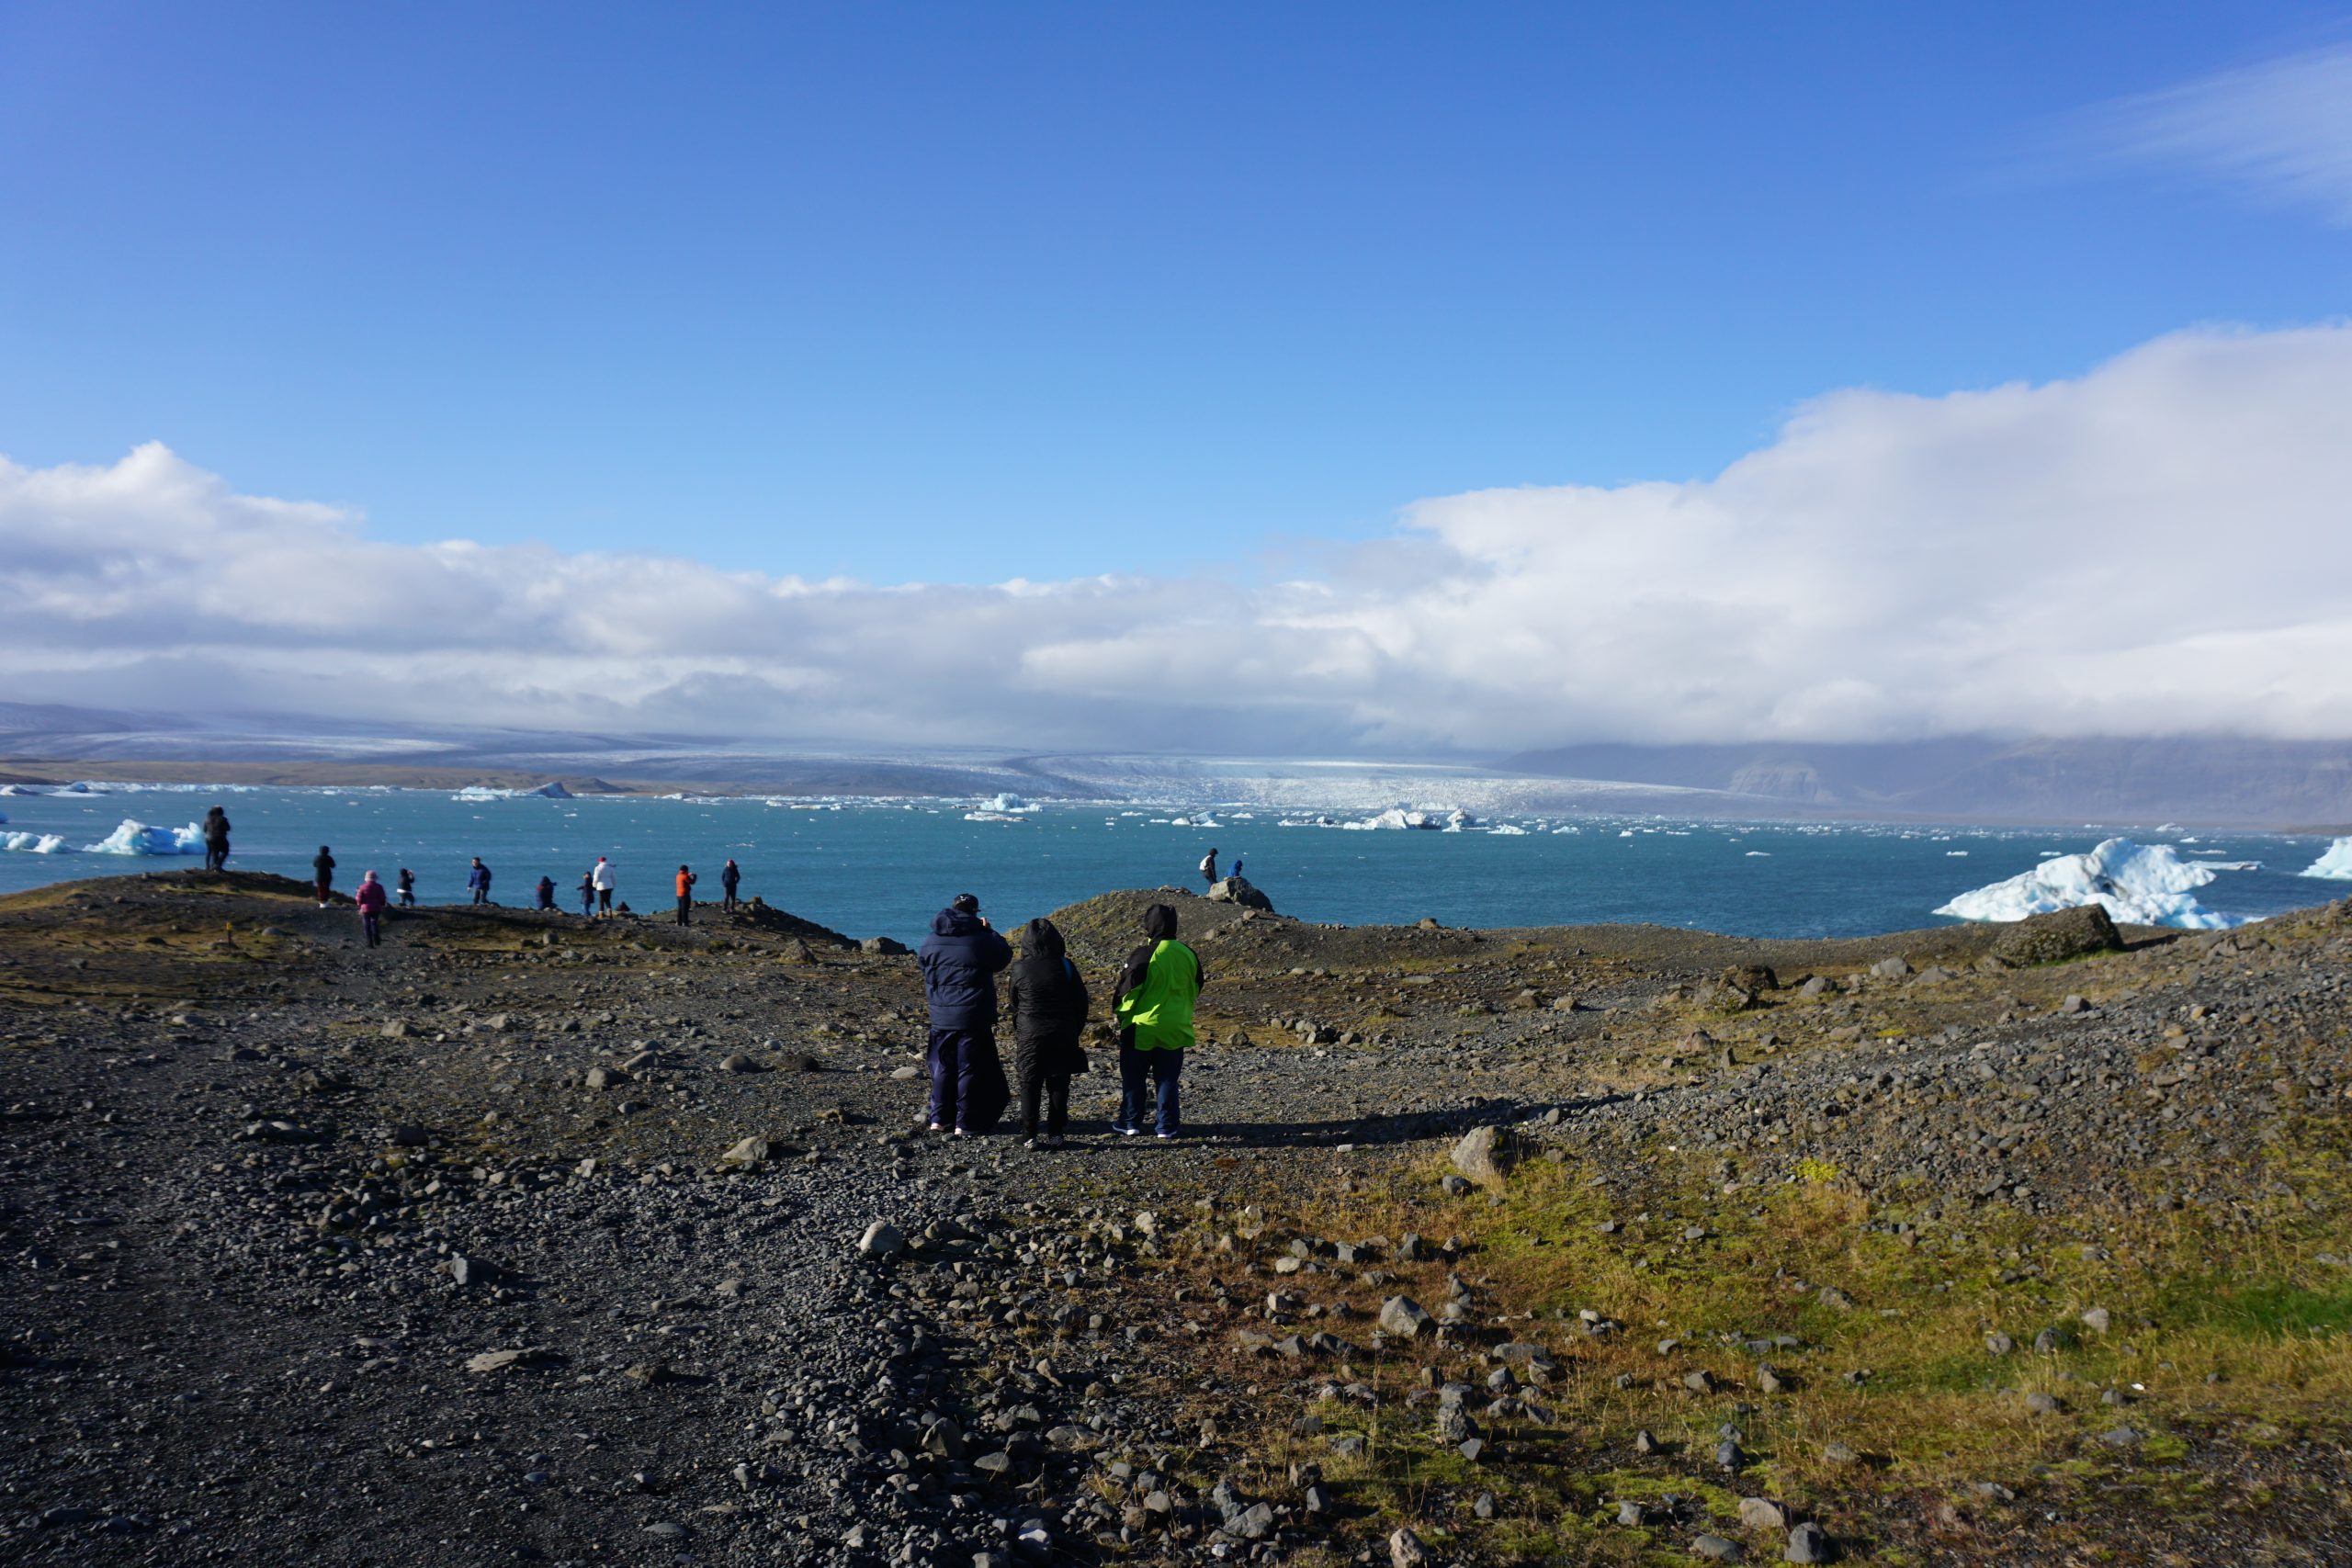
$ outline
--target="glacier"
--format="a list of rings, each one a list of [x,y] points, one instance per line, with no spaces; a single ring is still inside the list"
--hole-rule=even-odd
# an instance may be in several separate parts
[[[2340,837],[2334,840],[2330,847],[2311,865],[2298,874],[2307,877],[2335,880],[2352,880],[2352,837]]]
[[[2098,903],[2119,922],[2191,929],[2224,929],[2245,923],[2247,919],[2205,908],[2191,892],[2217,879],[2219,867],[2183,861],[2172,844],[2142,845],[2120,837],[2108,839],[2086,853],[2053,856],[2018,875],[1960,895],[1933,912],[1970,920],[2015,921],[2034,915]]]
[[[201,854],[205,849],[201,827],[194,823],[182,828],[152,827],[126,818],[104,840],[86,846],[86,852],[139,855]]]

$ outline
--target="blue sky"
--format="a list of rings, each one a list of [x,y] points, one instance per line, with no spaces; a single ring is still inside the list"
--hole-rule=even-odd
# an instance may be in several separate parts
[[[1386,536],[1408,503],[1491,486],[1702,479],[1763,445],[1803,400],[1849,386],[1927,393],[2072,376],[2171,330],[2216,321],[2274,327],[2342,318],[2350,299],[2343,224],[2186,168],[2086,156],[2084,125],[2098,106],[2347,39],[2342,6],[838,6],[826,7],[130,6],[18,2],[0,10],[0,446],[17,464],[110,463],[149,440],[246,491],[358,508],[372,537],[678,553],[730,570],[937,581],[1288,569],[1338,543]]]

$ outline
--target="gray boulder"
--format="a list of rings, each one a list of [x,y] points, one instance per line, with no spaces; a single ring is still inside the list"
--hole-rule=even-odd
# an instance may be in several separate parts
[[[2115,923],[2103,907],[2095,904],[2030,917],[2007,926],[1993,944],[1993,955],[2013,965],[2035,965],[2120,950],[2124,944]]]
[[[1500,1186],[1518,1159],[1513,1140],[1494,1124],[1474,1127],[1459,1140],[1452,1152],[1451,1162],[1463,1176],[1481,1186]]]
[[[1266,895],[1245,878],[1238,876],[1228,876],[1212,886],[1205,896],[1206,901],[1225,903],[1271,913],[1274,912],[1271,900]]]

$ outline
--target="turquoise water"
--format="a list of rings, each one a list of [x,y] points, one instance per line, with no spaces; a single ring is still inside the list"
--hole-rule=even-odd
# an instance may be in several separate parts
[[[1524,819],[1521,833],[1346,830],[1281,824],[1296,815],[1261,807],[1217,814],[1215,828],[1171,824],[1170,808],[1053,805],[1013,821],[967,821],[969,804],[864,804],[810,810],[761,800],[458,799],[438,791],[139,791],[0,797],[6,832],[60,833],[75,847],[100,841],[127,818],[153,826],[187,826],[218,799],[235,825],[232,866],[305,878],[319,844],[332,844],[343,889],[372,867],[389,883],[402,863],[416,871],[422,902],[461,902],[468,858],[478,853],[493,868],[498,901],[524,905],[540,874],[555,878],[560,908],[577,908],[571,888],[600,852],[618,867],[619,897],[645,913],[663,909],[682,860],[703,874],[700,892],[716,899],[719,864],[730,855],[744,867],[743,891],[846,933],[917,940],[953,893],[973,891],[1001,925],[1114,888],[1187,883],[1206,847],[1246,856],[1246,873],[1286,914],[1340,923],[1408,922],[1426,916],[1464,927],[1640,920],[1752,935],[1803,937],[1860,934],[1939,924],[1931,910],[1955,894],[2026,871],[2048,852],[2085,852],[2109,830],[1727,824],[1622,818]],[[2263,870],[2226,873],[2198,895],[2210,908],[2256,916],[2327,901],[2347,886],[2293,875],[2327,848],[2326,839],[2268,834],[2164,834],[2115,829],[2141,840],[2179,843],[2183,854],[2263,862]],[[198,857],[0,853],[0,893],[74,878],[199,864]]]

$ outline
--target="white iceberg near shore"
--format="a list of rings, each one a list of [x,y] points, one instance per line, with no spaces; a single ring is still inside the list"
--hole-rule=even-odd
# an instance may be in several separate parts
[[[552,781],[532,789],[498,788],[481,785],[467,786],[449,797],[454,801],[469,803],[532,798],[571,799],[576,797],[559,781]]]
[[[29,831],[11,831],[0,835],[0,850],[41,854],[53,854],[73,852],[62,834],[40,834]]]
[[[135,855],[201,854],[204,849],[202,829],[194,823],[182,828],[151,827],[127,818],[104,840],[85,847],[87,852]]]
[[[2217,879],[2220,867],[2183,861],[2171,844],[2141,845],[2123,838],[2111,838],[2086,853],[2055,856],[2016,876],[1959,896],[1933,912],[1970,920],[2011,921],[2066,908],[2099,904],[2119,922],[2192,929],[2223,929],[2245,923],[2247,918],[2206,909],[2191,892]]]
[[[2335,838],[2329,848],[2311,865],[2298,874],[2307,877],[2335,880],[2352,880],[2352,837]]]

